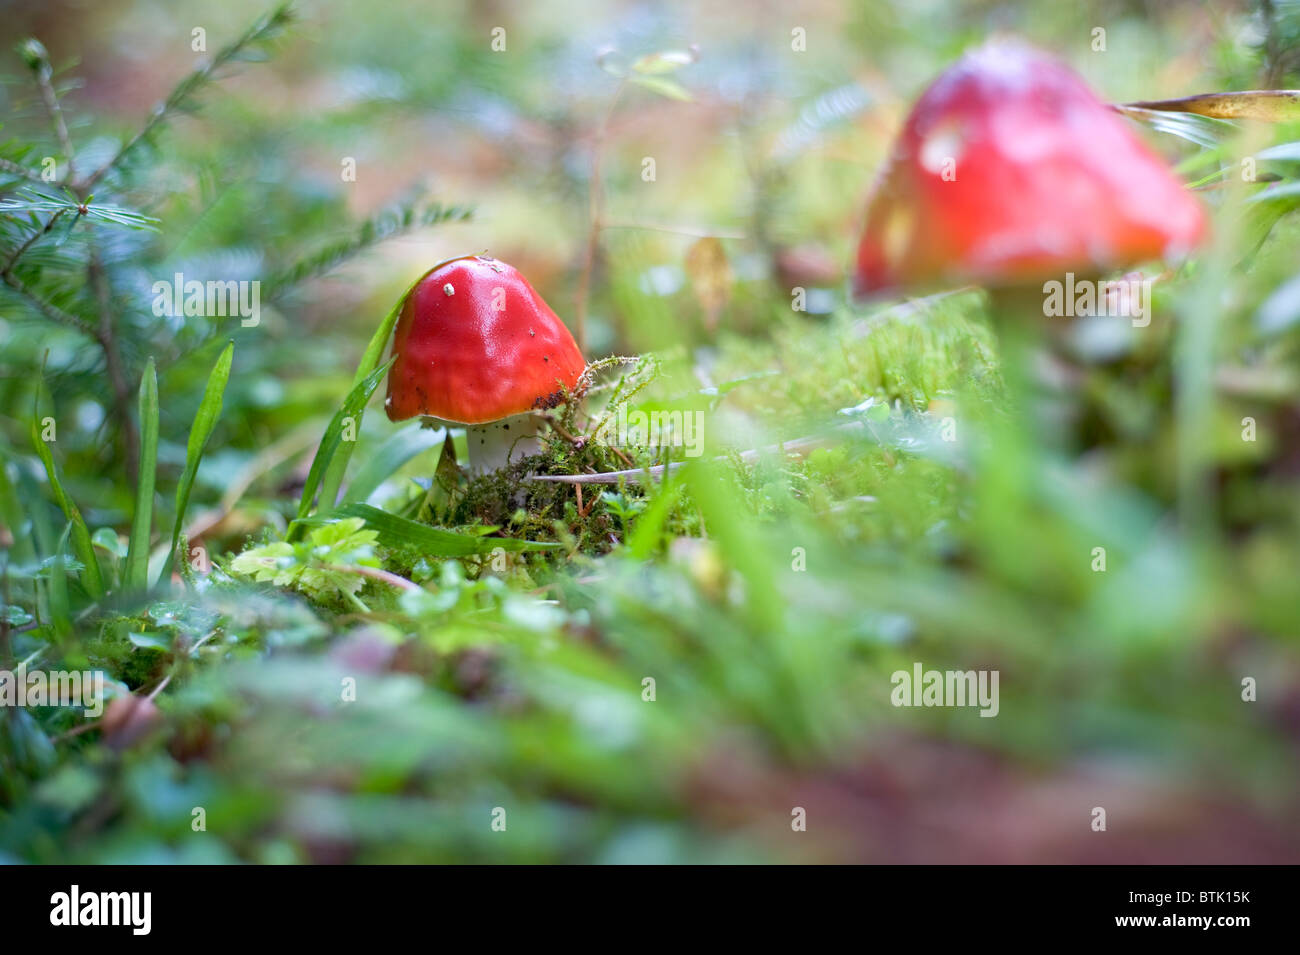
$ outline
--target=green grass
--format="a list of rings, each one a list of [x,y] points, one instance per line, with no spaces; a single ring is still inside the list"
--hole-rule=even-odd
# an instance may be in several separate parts
[[[320,289],[311,282],[377,241],[422,222],[449,255],[463,211],[349,222],[349,194],[310,178],[295,161],[368,131],[370,106],[287,124],[247,95],[206,118],[268,160],[257,176],[222,178],[243,152],[182,137],[126,152],[121,170],[95,185],[112,210],[145,209],[160,225],[105,241],[112,218],[33,245],[16,270],[28,290],[93,331],[89,336],[5,291],[6,375],[0,379],[0,668],[102,668],[112,697],[153,695],[159,715],[134,738],[68,707],[0,708],[0,862],[1096,861],[1295,861],[1300,832],[1293,814],[1299,563],[1300,310],[1281,293],[1294,280],[1296,224],[1282,217],[1265,237],[1239,190],[1214,195],[1215,242],[1157,286],[1153,325],[1120,341],[1084,324],[1038,329],[1047,381],[1024,374],[997,299],[976,290],[864,307],[833,291],[825,314],[794,313],[787,289],[745,265],[815,221],[843,260],[852,241],[837,157],[864,145],[858,128],[821,129],[824,152],[761,171],[753,197],[722,148],[690,157],[699,182],[675,180],[667,158],[659,202],[685,196],[703,223],[754,199],[752,235],[723,243],[738,275],[713,331],[687,283],[669,282],[692,238],[654,230],[608,230],[590,299],[592,337],[655,359],[604,367],[584,408],[555,409],[564,430],[588,437],[614,408],[698,412],[705,453],[651,481],[581,487],[527,478],[624,468],[610,447],[552,436],[541,456],[507,473],[470,481],[454,463],[462,438],[364,413],[380,386],[398,293],[427,262],[386,263]],[[171,275],[176,247],[283,276],[260,327],[160,319],[132,292],[142,275]],[[581,249],[586,228],[549,205],[563,195],[585,209],[584,181],[548,181],[523,199],[505,177],[476,183],[499,240],[554,266],[548,298],[567,318],[576,269],[542,254],[556,232]],[[891,706],[892,674],[924,668],[998,671],[1001,712]],[[451,23],[437,42],[539,125],[569,103],[536,103],[544,63],[524,54],[505,76],[475,60],[468,23]],[[127,481],[126,434],[95,299],[82,281],[103,261],[142,481]],[[902,11],[896,24],[852,24],[928,64],[979,27],[963,21],[935,41]],[[647,201],[611,150],[610,218]],[[405,107],[461,109],[451,89],[412,79]],[[1248,75],[1252,59],[1228,31],[1221,83]],[[34,224],[0,217],[0,257],[22,245]],[[1195,164],[1197,178],[1245,147],[1234,138]],[[861,37],[840,64],[847,77],[880,40]],[[148,183],[165,172],[196,187],[156,197]],[[1162,20],[1132,26],[1162,43],[1178,33]],[[792,118],[765,112],[753,119],[775,138]],[[1094,806],[1113,808],[1109,833],[1088,830]],[[659,463],[651,450],[627,448],[636,467]],[[349,37],[323,39],[347,63]],[[794,809],[807,810],[808,832],[791,831]]]

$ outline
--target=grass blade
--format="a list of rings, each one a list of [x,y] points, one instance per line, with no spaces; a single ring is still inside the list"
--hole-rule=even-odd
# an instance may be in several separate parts
[[[10,531],[13,537],[12,551],[15,558],[20,562],[30,562],[35,560],[36,553],[33,541],[34,529],[25,530],[27,522],[21,506],[18,491],[9,478],[5,450],[0,447],[0,520]]]
[[[369,455],[366,461],[349,485],[343,499],[344,503],[363,502],[387,479],[416,456],[441,445],[447,430],[426,428],[418,420],[394,433],[373,455]]]
[[[61,641],[71,636],[73,632],[72,617],[67,588],[67,576],[68,572],[66,559],[69,534],[75,526],[73,522],[69,522],[60,536],[56,553],[57,566],[51,567],[46,583],[50,626],[57,639]]]
[[[1164,112],[1135,105],[1116,106],[1118,111],[1150,126],[1157,131],[1174,135],[1208,149],[1218,147],[1224,138],[1236,128],[1230,122],[1186,112]]]
[[[229,379],[233,357],[234,342],[230,342],[221,353],[210,375],[201,401],[189,434],[185,467],[177,489],[174,526],[170,551],[159,579],[165,579],[169,574],[176,558],[176,552],[184,524],[185,512],[205,447],[220,416],[224,392]]]
[[[125,587],[135,592],[148,589],[148,557],[152,522],[153,498],[155,487],[159,421],[159,412],[156,367],[151,356],[142,377],[138,398],[138,406],[141,435],[140,444],[139,479],[124,576]]]
[[[654,496],[652,501],[639,518],[627,539],[628,551],[636,560],[649,561],[660,546],[664,535],[663,531],[673,507],[677,504],[682,492],[682,485],[665,482]]]
[[[318,489],[322,489],[321,500],[322,507],[332,506],[337,496],[337,483],[333,495],[328,494],[329,488],[321,485],[341,446],[347,444],[341,455],[346,465],[346,456],[350,455],[354,442],[342,442],[342,434],[345,420],[351,418],[358,423],[362,410],[395,359],[391,359],[356,384],[332,419],[323,437],[306,479],[297,515],[299,519],[306,517],[310,511]]]
[[[447,264],[470,256],[458,256],[438,263],[414,280],[390,310],[368,343],[352,380],[352,386],[354,390],[376,370],[407,298],[415,288],[426,276]],[[323,473],[321,502],[331,504],[337,499],[344,475],[354,447],[349,444],[336,455],[331,452],[332,457]],[[359,431],[364,404],[355,412],[356,424]],[[300,510],[300,517],[305,515],[306,511]]]
[[[444,557],[456,557],[491,553],[498,549],[514,552],[554,549],[563,546],[558,543],[529,541],[509,538],[495,538],[435,528],[410,520],[363,503],[354,502],[315,516],[304,523],[320,523],[342,517],[358,517],[365,520],[367,527],[377,532],[381,543],[391,546],[414,546],[427,556]]]
[[[76,504],[65,492],[49,446],[43,437],[39,412],[39,395],[44,389],[43,379],[38,385],[38,404],[34,407],[31,425],[31,439],[35,449],[43,464],[51,489],[56,501],[71,525],[71,536],[73,549],[77,558],[84,566],[81,578],[83,587],[92,599],[97,601],[104,596],[104,583],[88,528]]]

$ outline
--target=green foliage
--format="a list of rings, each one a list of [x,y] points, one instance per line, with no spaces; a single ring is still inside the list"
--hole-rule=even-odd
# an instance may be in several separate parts
[[[92,599],[98,599],[104,592],[102,576],[94,551],[89,531],[80,510],[65,491],[49,445],[46,441],[38,404],[33,410],[30,432],[32,444],[42,463],[54,498],[68,520],[74,546],[83,568],[83,586]]]
[[[296,543],[274,542],[245,550],[231,561],[230,570],[234,574],[284,587],[292,587],[312,597],[323,598],[339,594],[353,597],[361,588],[365,580],[346,568],[358,566],[379,566],[373,547],[379,536],[378,532],[365,528],[365,521],[359,518],[346,518],[312,528],[303,540]]]
[[[376,532],[384,543],[393,547],[414,547],[427,557],[457,557],[490,553],[498,549],[510,552],[551,549],[558,545],[508,538],[500,538],[485,536],[496,531],[497,527],[480,525],[473,528],[474,533],[457,533],[428,526],[362,503],[346,503],[328,513],[328,517],[339,516],[363,520],[365,524]]]
[[[189,433],[186,449],[185,466],[177,486],[174,525],[168,557],[164,567],[164,575],[168,573],[176,556],[184,525],[185,514],[205,448],[216,426],[221,410],[223,397],[230,375],[233,360],[234,342],[224,348],[208,378],[205,389]]]
[[[153,502],[156,474],[159,412],[156,371],[151,358],[142,377],[139,392],[139,418],[141,429],[140,475],[124,572],[124,581],[128,587],[138,591],[148,588],[148,556],[152,524]],[[183,508],[178,508],[178,513],[183,513]],[[197,471],[197,456],[194,470]]]
[[[34,107],[7,120],[0,167],[0,666],[102,669],[111,695],[152,696],[155,731],[132,739],[70,707],[0,708],[0,862],[545,862],[926,861],[937,857],[1096,861],[1068,792],[1126,807],[1151,844],[1110,840],[1118,862],[1174,854],[1290,862],[1300,831],[1282,809],[1298,781],[1293,754],[1300,512],[1294,445],[1300,413],[1295,127],[1256,130],[1179,113],[1141,114],[1157,147],[1186,151],[1180,169],[1213,209],[1215,241],[1157,283],[1149,328],[1082,321],[1008,335],[1001,301],[969,289],[889,305],[853,305],[825,272],[797,278],[822,304],[797,313],[779,265],[796,243],[848,262],[859,196],[885,147],[882,118],[986,25],[988,13],[861,5],[809,73],[753,70],[771,32],[696,56],[652,16],[645,51],[596,60],[549,11],[511,13],[510,58],[485,55],[480,17],[452,14],[418,37],[403,6],[314,25],[317,43],[262,81],[219,93],[219,80],[278,45],[293,17],[277,7],[193,69],[139,128],[122,138],[87,116],[39,42],[23,43],[16,60]],[[533,258],[546,299],[567,319],[587,242],[593,140],[608,147],[588,309],[593,361],[585,399],[553,410],[542,453],[502,473],[470,478],[456,464],[463,433],[367,417],[410,277],[449,249],[480,246],[459,233],[469,206],[433,200],[400,176],[470,184],[491,217],[492,252]],[[920,661],[931,669],[994,669],[1002,675],[1001,716],[890,705],[891,675]],[[1203,48],[1207,89],[1293,73],[1283,4],[1256,56],[1241,45],[1247,14],[1230,13]],[[152,285],[176,274],[265,281],[259,326],[225,316],[154,314]],[[621,414],[698,413],[703,451],[617,445]],[[696,233],[719,231],[731,295],[711,320],[682,267]],[[1118,22],[1155,54],[1188,55],[1183,21],[1156,9]],[[641,125],[668,130],[655,199],[637,176]],[[333,162],[370,148],[367,191],[382,182],[405,199],[343,186]],[[1115,100],[1153,98],[1149,77],[1111,53]],[[1015,3],[996,5],[1061,50],[1073,43]],[[797,804],[817,821],[792,849],[789,810]],[[1052,374],[1038,385],[1014,363],[1035,350]],[[851,79],[876,60],[889,66],[869,95]],[[1016,818],[996,847],[986,837],[995,811]],[[495,807],[508,807],[508,837],[489,827]],[[1246,676],[1259,677],[1259,703],[1241,701]],[[58,157],[58,182],[40,179],[43,157]],[[1259,161],[1256,183],[1237,175],[1243,156]],[[207,809],[207,833],[190,828],[196,805]]]
[[[40,227],[43,232],[51,231],[53,224],[66,214],[74,217],[63,234],[69,234],[79,219],[155,231],[158,220],[116,207],[93,202],[93,196],[89,196],[83,201],[68,189],[63,197],[33,189],[20,190],[15,197],[8,197],[0,201],[0,213],[18,218],[26,216],[33,227]],[[42,224],[39,218],[41,214],[48,214],[48,224]]]
[[[364,407],[396,358],[392,358],[386,363],[370,372],[354,387],[332,419],[321,442],[306,479],[297,515],[300,520],[310,513],[318,489],[326,482],[321,504],[327,507],[333,505],[337,497],[337,486],[328,481],[329,470],[336,454],[344,447],[343,457],[350,456],[352,441],[344,441],[344,428],[355,429]]]

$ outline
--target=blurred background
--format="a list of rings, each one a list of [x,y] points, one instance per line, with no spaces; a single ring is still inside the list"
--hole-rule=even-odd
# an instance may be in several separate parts
[[[662,320],[691,302],[682,259],[696,236],[722,236],[742,287],[784,270],[837,290],[873,174],[911,102],[934,76],[969,47],[997,35],[1015,35],[1045,47],[1077,69],[1102,96],[1118,102],[1261,84],[1260,21],[1250,4],[1090,3],[1061,8],[1009,3],[584,4],[378,3],[361,14],[343,4],[299,4],[300,22],[265,65],[232,73],[194,121],[182,121],[166,142],[179,171],[140,188],[154,203],[179,202],[195,220],[171,254],[218,244],[228,256],[245,255],[249,271],[275,264],[255,258],[337,236],[340,214],[362,219],[422,195],[475,206],[473,223],[398,240],[316,291],[310,306],[273,330],[283,336],[355,322],[346,340],[358,342],[412,276],[448,256],[485,249],[519,267],[563,315],[571,317],[587,237],[592,150],[603,131],[606,234],[599,252],[612,276],[596,288],[589,345],[593,353],[663,347],[701,333],[685,317]],[[206,54],[191,50],[193,29],[204,29],[211,53],[244,30],[265,8],[257,3],[60,3],[3,5],[9,37],[40,36],[58,67],[77,63],[73,126],[83,123],[82,150],[132,130]],[[616,70],[639,56],[696,46],[700,60],[668,76],[688,101],[633,85],[617,95],[621,80],[597,65],[601,55]],[[652,321],[618,294],[645,281],[673,305]],[[735,331],[766,323],[763,295],[752,294],[726,323]],[[7,90],[11,112],[31,98],[21,86]],[[356,160],[356,182],[340,181],[343,158]],[[1094,52],[1092,30],[1104,28],[1106,52]],[[644,157],[655,159],[655,181],[641,179]],[[827,311],[834,298],[814,296],[813,307]],[[502,30],[504,50],[493,50],[495,28]]]
[[[996,317],[978,291],[900,307],[848,302],[846,278],[871,181],[915,96],[965,50],[994,36],[1019,36],[1070,64],[1110,103],[1297,84],[1300,5],[1290,2],[532,2],[298,2],[292,20],[258,35],[98,184],[99,198],[159,219],[156,231],[100,228],[36,246],[25,264],[28,287],[71,312],[94,306],[84,264],[97,255],[108,275],[122,392],[103,346],[0,289],[0,432],[13,656],[107,667],[118,694],[164,691],[138,733],[81,732],[68,712],[5,713],[0,729],[0,859],[7,861],[1294,862],[1300,855],[1295,756],[1300,734],[1299,384],[1293,162],[1268,166],[1266,201],[1225,188],[1246,132],[1254,149],[1300,139],[1294,124],[1252,130],[1187,116],[1137,132],[1199,187],[1217,222],[1213,246],[1156,290],[1157,321],[1148,336],[1092,325],[1064,344],[1078,376],[1073,389],[1025,413],[999,373]],[[287,528],[323,427],[343,398],[368,338],[408,284],[439,260],[483,250],[518,267],[584,342],[586,356],[656,354],[661,364],[638,406],[704,410],[718,467],[694,466],[660,487],[546,502],[545,531],[564,554],[512,557],[508,567],[378,551],[385,565],[421,585],[421,599],[366,582],[364,614],[306,587],[250,585],[220,560]],[[0,155],[33,168],[55,148],[39,93],[14,45],[32,35],[47,47],[80,170],[108,163],[182,79],[268,13],[263,2],[0,2]],[[108,564],[131,520],[135,386],[150,356],[160,371],[159,512],[166,520],[208,371],[229,339],[235,365],[190,505],[188,529],[219,565],[189,590],[100,607],[71,585],[76,636],[50,642],[39,610],[64,521],[27,435],[41,367],[60,423],[58,462]],[[889,675],[913,665],[1001,671],[1001,714],[891,708]],[[150,286],[174,275],[262,281],[262,323],[155,316]],[[412,431],[369,502],[398,512],[424,495],[439,449]],[[851,421],[863,428],[804,457],[729,455]],[[363,421],[357,466],[392,439],[395,427],[373,408]],[[359,676],[357,703],[340,710],[337,685]],[[954,446],[935,436],[953,414],[964,430]],[[29,228],[11,216],[6,250]]]

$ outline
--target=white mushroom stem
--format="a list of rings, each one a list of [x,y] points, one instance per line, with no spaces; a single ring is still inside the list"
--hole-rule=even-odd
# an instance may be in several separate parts
[[[476,476],[505,468],[511,461],[541,453],[542,447],[538,435],[543,423],[540,417],[529,412],[485,424],[467,426],[466,433],[469,456],[469,468],[471,475]]]

